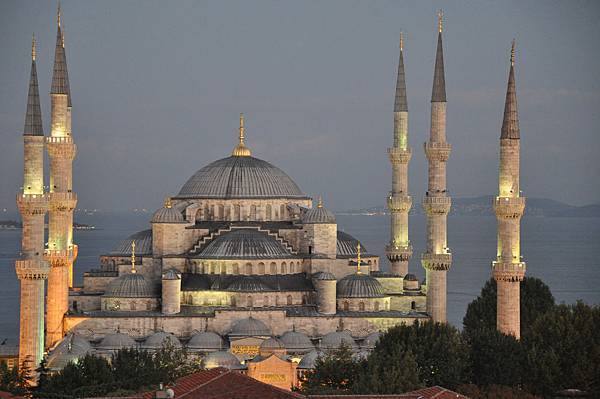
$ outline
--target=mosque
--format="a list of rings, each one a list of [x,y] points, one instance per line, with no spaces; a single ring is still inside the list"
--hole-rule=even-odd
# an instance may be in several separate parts
[[[429,164],[429,186],[423,202],[428,222],[427,251],[420,257],[427,277],[423,283],[407,270],[412,251],[408,234],[408,214],[413,203],[408,190],[407,170],[412,153],[408,143],[408,112],[401,38],[394,110],[393,146],[387,149],[393,172],[392,189],[387,199],[391,217],[391,235],[385,251],[390,271],[381,271],[381,262],[353,236],[338,229],[335,215],[319,200],[314,202],[284,171],[253,154],[247,141],[243,113],[240,117],[237,143],[230,154],[198,169],[176,193],[171,193],[149,221],[149,228],[125,238],[111,252],[100,256],[99,267],[84,273],[82,286],[73,286],[72,272],[78,249],[73,242],[73,212],[78,200],[72,186],[72,162],[77,152],[71,125],[72,106],[64,36],[61,30],[59,8],[54,67],[51,92],[51,135],[45,137],[42,126],[34,41],[24,137],[25,150],[23,191],[16,197],[23,220],[22,258],[15,265],[21,284],[20,365],[38,365],[46,352],[50,369],[57,370],[89,352],[107,356],[121,348],[133,346],[155,351],[168,341],[202,358],[208,367],[227,367],[257,374],[262,367],[279,370],[289,368],[291,376],[312,366],[319,353],[346,343],[361,357],[375,345],[379,332],[399,324],[423,320],[446,321],[446,274],[453,258],[446,242],[446,217],[452,205],[446,189],[446,164],[451,148],[445,140],[446,106],[441,14],[439,20],[432,103],[430,140],[424,145]],[[50,156],[49,191],[44,190],[44,150]],[[261,373],[287,389],[291,383],[279,373]],[[44,218],[48,212],[49,232],[45,239]]]

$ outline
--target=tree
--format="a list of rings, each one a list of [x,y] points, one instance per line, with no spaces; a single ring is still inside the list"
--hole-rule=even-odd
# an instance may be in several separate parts
[[[466,338],[469,344],[471,352],[471,361],[473,376],[473,381],[477,386],[484,387],[495,385],[501,385],[511,387],[521,386],[522,378],[526,356],[523,346],[514,336],[506,335],[494,329],[480,329],[473,332]]]
[[[525,277],[520,286],[521,336],[527,336],[529,328],[535,321],[539,317],[552,309],[555,304],[554,298],[548,286],[540,279],[533,277]],[[482,329],[496,329],[497,297],[497,286],[495,280],[492,278],[485,283],[479,296],[469,304],[463,322],[464,330],[467,335],[471,335],[475,331]]]
[[[517,388],[513,388],[499,385],[493,385],[483,388],[471,384],[458,387],[457,391],[472,399],[541,399],[540,397],[521,390]]]
[[[335,394],[339,395],[352,393],[353,385],[357,380],[362,364],[352,359],[352,349],[343,343],[339,348],[331,351],[324,356],[317,358],[314,369],[307,372],[303,379],[300,391],[305,394]]]
[[[10,369],[7,364],[1,361],[0,366],[0,391],[8,392],[19,395],[26,393],[26,372],[20,371],[16,365]]]
[[[368,357],[365,367],[359,375],[353,391],[360,394],[395,394],[407,392],[422,387],[419,381],[419,375],[417,361],[412,351],[409,348],[406,352],[396,353],[390,353],[389,356],[383,356],[381,352],[374,353]],[[397,359],[388,363],[389,358]]]

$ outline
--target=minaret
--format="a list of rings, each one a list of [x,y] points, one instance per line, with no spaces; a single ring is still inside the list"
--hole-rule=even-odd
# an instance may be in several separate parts
[[[446,185],[446,164],[451,151],[451,145],[446,142],[446,100],[442,37],[442,14],[441,10],[438,14],[438,40],[431,103],[431,116],[430,139],[424,145],[425,153],[429,163],[428,180],[428,189],[423,200],[423,207],[427,216],[427,241],[426,252],[422,254],[421,261],[423,266],[426,270],[427,292],[427,311],[433,322],[446,322],[446,275],[452,263],[452,256],[447,244],[447,215],[451,206],[451,199],[448,195]]]
[[[521,260],[520,249],[520,220],[525,210],[525,197],[520,196],[520,134],[517,107],[516,87],[514,69],[515,43],[513,39],[511,51],[510,66],[500,143],[499,194],[493,201],[493,206],[496,214],[498,226],[498,239],[497,258],[492,263],[492,274],[497,283],[497,329],[502,333],[514,335],[517,339],[520,338],[520,283],[524,277],[526,266]]]
[[[72,162],[76,154],[76,147],[71,137],[70,108],[70,94],[63,34],[61,29],[59,5],[57,17],[57,34],[54,65],[51,92],[51,136],[47,138],[47,148],[50,160],[50,188],[49,229],[48,246],[46,252],[50,267],[48,283],[46,334],[46,347],[50,347],[63,337],[63,318],[68,309],[69,276],[77,253],[77,246],[73,244],[73,214],[77,201],[77,196],[72,191]]]
[[[386,248],[386,254],[391,266],[390,271],[393,275],[404,276],[408,273],[408,264],[412,254],[412,247],[408,238],[408,214],[412,205],[412,200],[408,192],[408,166],[413,152],[408,146],[408,113],[403,56],[404,40],[401,32],[400,39],[400,49],[394,107],[394,134],[393,147],[388,148],[388,154],[392,167],[392,190],[388,198],[388,206],[391,217],[391,232],[390,241]]]
[[[48,198],[44,193],[44,136],[42,124],[36,65],[36,58],[35,37],[32,41],[32,58],[27,107],[23,137],[24,143],[24,180],[22,190],[17,196],[17,203],[22,219],[22,234],[21,257],[16,263],[16,271],[20,284],[20,317],[19,362],[20,367],[27,370],[31,381],[35,381],[35,370],[43,357],[44,347],[44,297],[45,281],[48,277],[48,263],[43,259],[44,249],[44,220],[48,205]]]

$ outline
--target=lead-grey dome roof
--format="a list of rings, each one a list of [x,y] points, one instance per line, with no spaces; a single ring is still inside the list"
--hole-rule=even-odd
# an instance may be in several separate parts
[[[204,350],[216,350],[218,351],[224,349],[224,345],[223,340],[219,335],[214,332],[204,331],[206,332],[199,332],[193,335],[187,345],[187,347],[191,349]]]
[[[131,245],[135,240],[135,255],[145,255],[152,254],[152,230],[148,229],[133,234],[128,237],[120,242],[113,250],[109,255],[124,256],[131,256]]]
[[[286,347],[284,343],[280,340],[274,337],[270,337],[262,342],[259,347],[262,350],[277,350],[286,349]]]
[[[159,208],[153,215],[151,222],[154,223],[180,223],[185,222],[184,218],[181,212],[178,211],[171,206],[167,207]]]
[[[323,352],[319,350],[312,350],[312,351],[306,354],[301,360],[298,365],[298,368],[303,369],[312,369],[315,367],[315,363],[318,357],[324,356],[324,352]]]
[[[110,282],[104,294],[105,297],[126,298],[140,298],[153,297],[157,296],[151,282],[142,275],[137,273],[131,273],[123,275]]]
[[[352,337],[348,331],[335,331],[324,335],[321,341],[321,348],[328,349],[335,349],[340,347],[343,343],[348,346],[352,349],[356,349],[358,347],[355,341]]]
[[[318,280],[333,281],[337,280],[335,276],[335,275],[330,272],[324,271],[320,271],[313,274],[312,277],[313,280]]]
[[[79,335],[71,333],[69,334],[53,348],[50,352],[47,365],[50,370],[59,370],[63,368],[71,362],[76,361],[80,358],[83,357],[92,350],[90,343]]]
[[[345,277],[338,281],[337,286],[337,298],[379,298],[384,296],[384,292],[381,283],[374,278],[366,274],[360,273],[355,273]]]
[[[306,224],[332,224],[336,223],[336,220],[334,214],[320,204],[318,206],[307,210],[302,217],[302,222]]]
[[[244,367],[240,362],[236,356],[227,351],[216,351],[208,354],[204,359],[204,365],[207,369],[211,369],[221,367],[233,370],[239,369],[243,369]]]
[[[273,259],[290,258],[294,256],[285,248],[283,244],[271,236],[255,229],[237,229],[218,237],[208,244],[199,255],[200,258],[207,259]]]
[[[143,349],[160,349],[169,340],[173,346],[179,348],[181,347],[181,343],[177,337],[171,333],[169,333],[162,331],[158,331],[146,338],[143,344]]]
[[[237,321],[233,326],[229,335],[232,336],[271,336],[271,330],[261,321],[250,316],[250,317]]]
[[[294,352],[295,351],[308,351],[314,349],[314,346],[309,338],[306,334],[300,332],[294,331],[287,331],[282,335],[280,339],[283,343],[288,351]]]
[[[116,332],[107,335],[103,338],[98,346],[99,349],[110,350],[119,350],[125,348],[131,348],[136,346],[136,342],[132,338],[127,335],[120,332]]]
[[[176,198],[217,198],[221,199],[242,198],[307,198],[292,179],[280,169],[265,161],[249,156],[240,157],[232,156],[214,162],[197,171],[184,185]]]
[[[337,256],[343,256],[352,257],[357,255],[357,245],[359,242],[358,240],[349,234],[339,230],[337,232]],[[365,247],[361,244],[361,252],[363,256],[369,256]]]

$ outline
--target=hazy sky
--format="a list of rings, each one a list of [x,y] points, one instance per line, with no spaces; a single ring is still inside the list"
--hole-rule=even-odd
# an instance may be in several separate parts
[[[454,197],[497,193],[498,142],[501,125],[511,38],[517,38],[517,78],[522,144],[522,188],[526,196],[552,198],[574,204],[600,202],[600,59],[598,50],[600,3],[595,1],[236,1],[62,1],[73,108],[73,136],[80,150],[74,164],[74,186],[81,208],[122,209],[136,207],[158,208],[166,195],[173,195],[197,169],[230,153],[236,142],[239,111],[246,114],[247,142],[254,155],[283,168],[309,196],[323,195],[326,205],[339,210],[353,207],[382,205],[390,188],[390,165],[385,151],[392,141],[393,103],[400,29],[405,32],[405,59],[410,117],[409,142],[413,150],[409,189],[417,202],[422,196],[426,185],[427,168],[422,146],[429,132],[429,111],[436,37],[436,9],[445,9],[444,45],[448,104],[448,140],[454,147],[448,166],[448,188]],[[31,35],[34,30],[38,39],[38,69],[45,134],[49,134],[50,101],[49,96],[56,31],[56,4],[51,1],[5,1],[0,2],[0,172],[0,207],[15,208],[14,197],[22,182],[22,134],[29,76]]]

